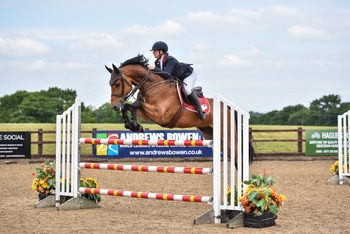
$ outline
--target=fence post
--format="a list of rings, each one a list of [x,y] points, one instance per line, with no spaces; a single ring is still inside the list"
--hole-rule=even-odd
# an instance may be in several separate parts
[[[38,158],[41,158],[43,154],[43,129],[38,129]]]
[[[298,153],[302,153],[302,132],[303,132],[301,127],[298,127],[298,134],[297,132],[298,136]]]
[[[92,128],[92,136],[90,137],[94,138],[95,137],[94,134],[96,130],[97,132],[97,128]],[[91,153],[93,156],[94,158],[94,145],[91,145]]]
[[[249,127],[249,142],[252,142],[253,140],[252,133],[252,129],[253,128]]]

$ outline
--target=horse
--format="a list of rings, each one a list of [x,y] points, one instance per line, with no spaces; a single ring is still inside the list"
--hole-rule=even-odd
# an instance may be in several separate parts
[[[199,118],[197,113],[188,109],[181,103],[178,92],[178,85],[182,82],[174,76],[166,79],[161,76],[163,74],[158,74],[148,69],[148,60],[144,56],[139,54],[135,57],[127,60],[116,67],[113,63],[111,68],[105,66],[107,70],[111,75],[109,83],[111,87],[111,108],[116,111],[122,111],[125,128],[135,132],[144,132],[143,127],[137,121],[137,117],[143,121],[151,121],[163,127],[170,128],[197,128],[203,135],[205,139],[213,139],[213,99],[207,98],[209,104],[210,110],[206,117],[203,121]],[[252,163],[255,153],[251,141],[249,143],[249,162]],[[125,102],[138,92],[136,100],[131,104]],[[235,132],[237,131],[236,124],[234,124]],[[228,129],[231,128],[230,123],[228,123]],[[221,126],[221,133],[223,133],[223,126]],[[228,142],[230,142],[230,135],[228,135]],[[237,133],[235,141],[237,146]],[[129,119],[128,115],[129,111],[131,115]],[[223,118],[223,112],[220,117]],[[236,151],[237,156],[237,147],[235,147]],[[230,114],[230,109],[227,113]]]

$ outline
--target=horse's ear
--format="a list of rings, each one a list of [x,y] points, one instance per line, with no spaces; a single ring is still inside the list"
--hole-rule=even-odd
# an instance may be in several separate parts
[[[118,74],[119,74],[119,69],[112,63],[113,70]]]
[[[105,67],[111,74],[113,70],[105,65]]]

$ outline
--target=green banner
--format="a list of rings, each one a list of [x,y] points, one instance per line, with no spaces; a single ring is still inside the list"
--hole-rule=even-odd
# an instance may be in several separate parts
[[[338,154],[338,131],[336,130],[306,130],[306,155],[315,156],[337,156]]]

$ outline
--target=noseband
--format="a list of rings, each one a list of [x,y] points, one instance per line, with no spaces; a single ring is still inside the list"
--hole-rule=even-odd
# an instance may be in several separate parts
[[[112,87],[117,80],[122,79],[122,92],[123,93],[119,94],[112,93],[111,96],[116,96],[121,98],[125,101],[126,101],[141,87],[150,76],[151,74],[149,68],[147,72],[147,73],[142,79],[138,85],[134,87],[130,93],[126,95],[124,95],[125,87],[124,81],[130,86],[132,87],[132,85],[123,75],[122,70],[118,68],[119,71],[119,75],[110,79],[109,83],[111,87]]]

